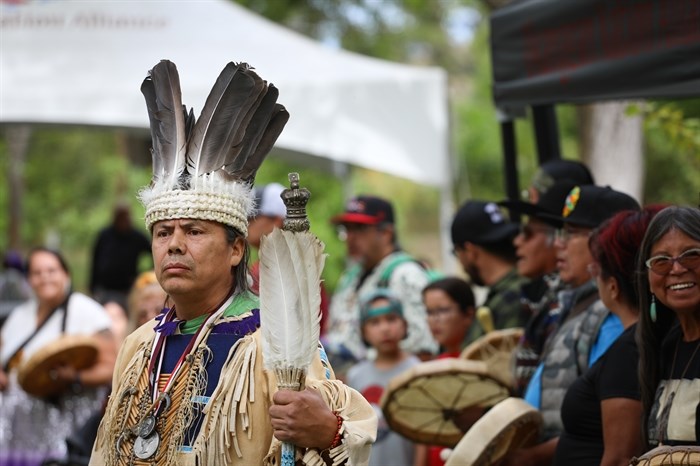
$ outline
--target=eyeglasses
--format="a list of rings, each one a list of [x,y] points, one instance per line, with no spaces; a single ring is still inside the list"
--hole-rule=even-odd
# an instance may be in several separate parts
[[[553,239],[556,233],[555,229],[551,227],[539,226],[535,226],[528,224],[521,224],[519,233],[523,236],[525,240],[530,240],[535,234],[540,233],[545,234],[548,239]]]
[[[688,270],[694,270],[700,267],[700,248],[694,248],[686,251],[676,257],[672,257],[664,255],[660,255],[652,257],[645,261],[646,267],[658,275],[666,275],[670,273],[675,262],[677,262],[683,267]]]
[[[592,233],[592,229],[582,229],[570,228],[566,227],[564,228],[556,230],[556,239],[562,243],[566,243],[574,237],[581,236],[588,236]]]
[[[443,318],[449,315],[453,312],[454,308],[452,307],[440,307],[442,308],[428,309],[426,311],[427,317],[428,319],[435,318]]]

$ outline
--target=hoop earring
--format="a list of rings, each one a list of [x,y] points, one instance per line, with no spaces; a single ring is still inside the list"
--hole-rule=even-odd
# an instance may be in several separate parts
[[[651,296],[651,301],[649,309],[650,316],[653,323],[654,322],[655,323],[657,319],[657,313],[655,296],[653,293]]]

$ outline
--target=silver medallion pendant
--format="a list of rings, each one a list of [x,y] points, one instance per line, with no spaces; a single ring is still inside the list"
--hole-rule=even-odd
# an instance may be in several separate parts
[[[163,393],[163,406],[161,412],[167,412],[169,409],[171,405],[171,398],[169,394],[167,393]]]
[[[139,425],[137,435],[144,438],[149,437],[154,430],[156,425],[156,417],[152,415],[148,415]]]
[[[147,459],[154,455],[158,448],[160,441],[158,433],[154,430],[149,437],[137,437],[134,443],[134,453],[137,458],[142,459]]]

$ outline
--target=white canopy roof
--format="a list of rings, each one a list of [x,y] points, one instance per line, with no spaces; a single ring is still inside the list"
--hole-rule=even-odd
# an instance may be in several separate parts
[[[57,0],[0,4],[0,123],[45,123],[97,125],[132,128],[148,128],[148,120],[140,85],[148,70],[161,59],[168,58],[179,67],[184,103],[198,115],[218,74],[228,61],[246,61],[256,68],[260,75],[280,88],[280,102],[288,108],[291,118],[276,146],[284,149],[373,169],[444,189],[449,183],[447,86],[446,75],[441,69],[413,67],[382,61],[328,48],[266,20],[226,0],[168,1],[79,1]]]

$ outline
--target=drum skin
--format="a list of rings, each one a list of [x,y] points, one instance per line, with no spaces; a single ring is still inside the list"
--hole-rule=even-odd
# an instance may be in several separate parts
[[[416,442],[451,447],[457,444],[464,434],[455,421],[472,407],[480,412],[489,408],[509,396],[509,390],[505,382],[492,375],[485,363],[454,358],[446,358],[418,364],[391,380],[384,393],[380,402],[384,416],[392,430]]]
[[[460,355],[460,358],[469,360],[482,361],[486,363],[490,371],[500,379],[506,381],[509,387],[514,385],[513,374],[513,354],[524,332],[523,328],[509,328],[511,329],[496,330],[488,333],[479,338],[466,347]]]
[[[534,445],[539,439],[542,423],[541,414],[533,407],[520,398],[510,397],[499,403],[477,421],[463,437],[448,457],[445,466],[489,466],[497,464],[509,453],[518,449]]]
[[[631,459],[630,466],[653,466],[700,465],[700,446],[659,446],[649,451],[640,457]]]
[[[30,395],[40,398],[52,397],[61,393],[71,384],[67,381],[58,381],[51,377],[51,372],[57,367],[65,365],[71,366],[78,371],[88,368],[95,364],[98,354],[98,348],[95,336],[69,335],[60,338],[44,346],[38,350],[27,360],[19,366],[17,376],[20,386]]]

